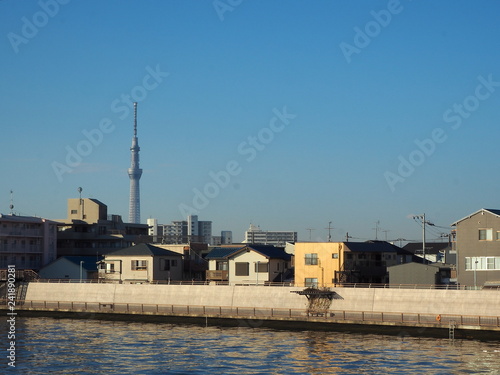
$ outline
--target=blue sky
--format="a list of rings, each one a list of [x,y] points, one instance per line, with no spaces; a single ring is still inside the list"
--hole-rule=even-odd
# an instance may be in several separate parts
[[[355,240],[374,239],[376,222],[380,221],[378,238],[420,240],[422,231],[410,215],[425,213],[428,220],[444,228],[430,228],[428,240],[436,238],[449,224],[481,208],[499,208],[498,146],[500,118],[500,3],[496,1],[300,1],[296,0],[144,1],[6,1],[0,1],[0,99],[1,103],[0,212],[9,213],[10,190],[14,190],[15,212],[57,219],[66,217],[66,199],[78,197],[77,188],[83,187],[83,196],[99,199],[108,205],[108,211],[128,218],[130,150],[133,120],[128,102],[138,100],[140,163],[144,171],[141,180],[141,216],[158,218],[162,224],[181,219],[190,209],[202,220],[212,220],[214,233],[232,229],[235,240],[240,240],[251,222],[267,230],[297,230],[300,240],[308,240],[310,227],[312,240],[326,240],[328,222],[333,222],[332,240],[343,240],[347,231]]]

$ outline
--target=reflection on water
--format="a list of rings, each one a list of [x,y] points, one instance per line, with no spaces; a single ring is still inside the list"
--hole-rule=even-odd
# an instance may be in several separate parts
[[[165,324],[40,318],[26,318],[18,321],[16,328],[17,363],[16,372],[26,374],[237,374],[475,374],[500,374],[500,343],[475,341],[400,337],[330,332],[294,331],[280,331],[267,329],[203,327]],[[7,327],[4,323],[0,328],[1,342],[7,344]],[[1,373],[5,373],[7,359],[3,359]]]

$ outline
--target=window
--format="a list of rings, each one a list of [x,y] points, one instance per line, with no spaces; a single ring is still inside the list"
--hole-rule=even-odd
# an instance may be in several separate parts
[[[332,259],[338,259],[339,258],[339,254],[337,253],[333,253],[332,255]]]
[[[268,262],[258,262],[256,263],[255,264],[255,272],[262,273],[267,273],[268,271]]]
[[[493,240],[493,233],[492,229],[479,229],[479,240],[485,240],[489,241]]]
[[[465,257],[465,271],[481,271],[496,270],[500,270],[500,257]]]
[[[495,258],[491,257],[487,257],[489,258],[486,258],[487,262],[486,267],[488,270],[492,270],[495,269]]]
[[[235,262],[235,275],[238,276],[248,276],[249,274],[249,263],[247,262]]]
[[[316,253],[313,253],[309,254],[305,254],[305,265],[318,265],[318,254]]]
[[[314,288],[318,286],[318,279],[316,278],[305,278],[305,284],[304,282],[305,287],[310,287]]]
[[[228,263],[225,261],[216,261],[216,270],[222,270],[227,271],[228,269]]]
[[[131,263],[131,270],[147,270],[147,260],[132,260]]]
[[[115,271],[115,267],[114,263],[106,263],[106,273],[114,273]]]
[[[72,215],[77,214],[77,210],[71,210],[71,213]]]
[[[167,271],[171,270],[170,269],[171,264],[169,259],[162,259],[163,263],[163,267],[162,270]]]

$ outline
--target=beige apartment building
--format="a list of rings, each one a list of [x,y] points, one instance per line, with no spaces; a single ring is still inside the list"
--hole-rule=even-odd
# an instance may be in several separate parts
[[[106,205],[97,199],[85,198],[77,198],[73,199],[68,199],[67,208],[67,219],[59,220],[57,239],[57,250],[58,256],[91,256],[102,255],[118,249],[129,247],[138,242],[147,242],[148,234],[148,228],[147,224],[124,223],[120,215],[108,215],[108,210]]]

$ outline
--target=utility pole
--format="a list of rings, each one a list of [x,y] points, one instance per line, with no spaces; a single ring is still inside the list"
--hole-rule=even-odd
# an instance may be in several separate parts
[[[329,227],[324,229],[328,229],[328,242],[331,242],[331,229],[335,229],[332,227],[331,226],[332,222],[330,221],[328,225],[328,226]]]
[[[416,215],[412,217],[415,219],[421,219],[422,223],[422,248],[424,263],[424,265],[426,261],[425,246],[425,226],[426,222],[425,217],[425,213],[421,215]]]
[[[348,239],[353,237],[351,235],[350,237],[348,231],[346,234],[346,242],[347,242],[350,240]]]

